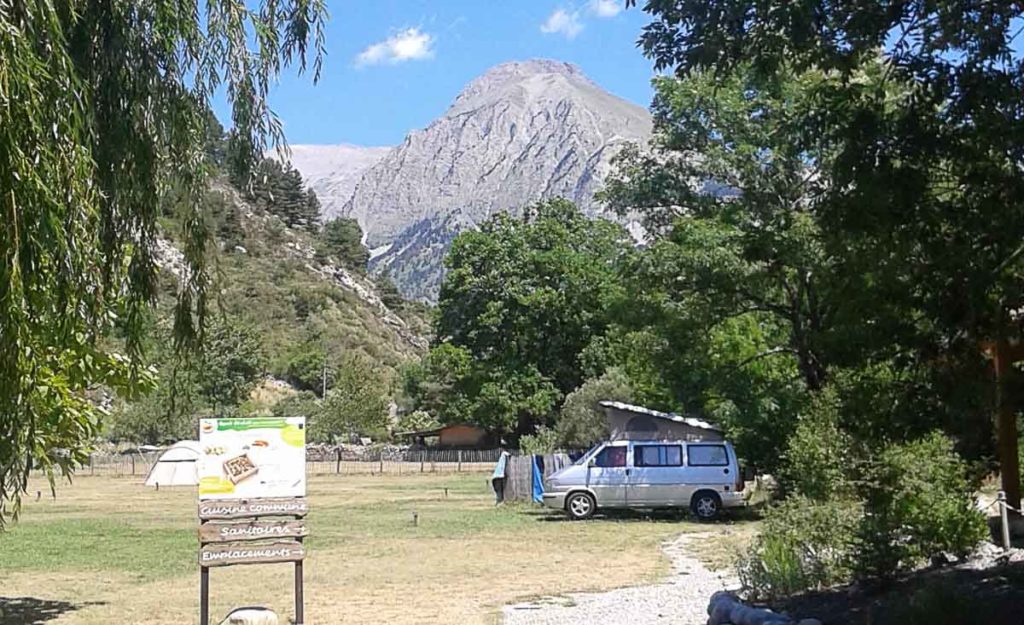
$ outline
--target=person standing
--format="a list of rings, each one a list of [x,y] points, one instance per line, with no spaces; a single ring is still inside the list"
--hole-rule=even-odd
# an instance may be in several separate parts
[[[507,451],[501,450],[497,464],[492,475],[491,483],[496,497],[496,501],[495,505],[498,505],[504,501],[504,494],[507,477],[507,471],[508,459],[510,455]]]

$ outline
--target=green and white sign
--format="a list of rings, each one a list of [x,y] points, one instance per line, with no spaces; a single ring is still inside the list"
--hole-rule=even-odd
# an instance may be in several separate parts
[[[200,419],[199,500],[305,497],[306,491],[305,462],[305,419],[301,417],[288,418],[248,418]]]

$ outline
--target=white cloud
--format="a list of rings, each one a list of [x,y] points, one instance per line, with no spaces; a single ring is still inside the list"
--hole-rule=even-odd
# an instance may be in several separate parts
[[[398,32],[385,40],[370,45],[356,56],[356,66],[376,65],[382,63],[395,64],[406,61],[428,59],[434,56],[434,37],[428,33],[422,32],[417,28],[408,28]]]
[[[622,0],[591,0],[589,7],[590,11],[599,17],[608,18],[613,17],[619,14],[623,8],[622,4]]]
[[[561,34],[569,39],[573,39],[582,31],[584,27],[580,20],[579,11],[570,13],[563,9],[556,9],[541,26],[540,29],[543,33],[554,34]]]

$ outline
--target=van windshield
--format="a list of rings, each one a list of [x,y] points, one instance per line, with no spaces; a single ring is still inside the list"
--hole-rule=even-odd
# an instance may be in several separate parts
[[[595,445],[581,457],[575,461],[574,465],[583,465],[587,464],[592,457],[601,449],[604,444],[603,442]]]

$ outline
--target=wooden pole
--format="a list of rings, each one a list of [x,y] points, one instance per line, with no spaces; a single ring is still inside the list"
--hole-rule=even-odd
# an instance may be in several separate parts
[[[200,625],[209,625],[209,568],[201,565],[200,569],[201,573],[200,584]]]
[[[461,472],[462,464],[462,450],[458,450],[457,453],[457,472]]]
[[[340,474],[342,454],[340,447],[336,451],[336,474]]]
[[[1012,401],[1011,377],[1012,373],[1012,352],[1005,336],[999,336],[994,347],[994,367],[996,376],[997,426],[997,451],[1000,468],[1001,488],[1005,492],[1006,502],[1011,508],[1021,509],[1021,492],[1018,450],[1018,441],[1017,420]],[[1017,516],[1015,511],[1012,516]]]
[[[421,451],[420,456],[421,456],[420,467],[420,472],[423,473],[424,471],[424,459],[425,451]]]
[[[303,562],[298,560],[295,564],[295,625],[304,625],[304,600],[303,577]]]

